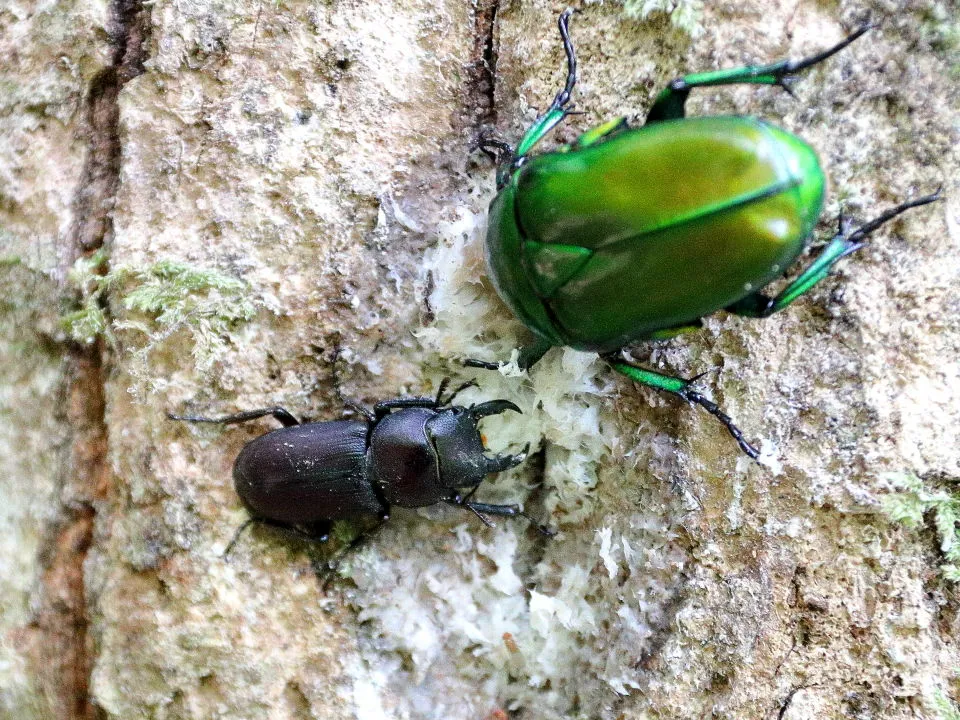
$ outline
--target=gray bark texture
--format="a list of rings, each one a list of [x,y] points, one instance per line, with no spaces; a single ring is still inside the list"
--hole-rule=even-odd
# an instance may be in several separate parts
[[[804,73],[791,96],[778,88],[739,86],[693,93],[689,114],[754,114],[779,123],[817,148],[831,183],[818,237],[829,237],[840,209],[860,220],[942,184],[946,198],[888,224],[812,293],[765,322],[718,313],[698,333],[633,350],[637,362],[685,377],[712,370],[699,382],[764,451],[759,465],[744,458],[720,425],[701,410],[632,385],[591,354],[555,348],[529,373],[467,370],[462,357],[503,358],[529,338],[486,281],[482,242],[495,171],[475,139],[492,130],[514,143],[562,84],[564,63],[554,21],[564,5],[540,0],[236,0],[9,0],[0,7],[0,676],[0,718],[637,719],[960,718],[960,538],[960,26],[956,1],[583,2],[571,25],[580,60],[577,110],[548,142],[564,141],[612,116],[642,117],[655,93],[680,74],[809,55],[836,42],[868,17],[878,27],[843,53]],[[529,461],[484,483],[479,500],[519,503],[560,532],[547,540],[522,520],[498,519],[493,529],[453,507],[401,510],[328,578],[320,570],[349,527],[328,545],[312,546],[255,526],[224,559],[224,549],[247,515],[231,484],[231,464],[244,443],[273,426],[269,419],[227,428],[172,422],[167,411],[212,415],[283,404],[301,418],[338,419],[347,398],[367,405],[392,396],[433,394],[443,377],[479,380],[460,400],[510,399],[525,411],[483,421],[490,449],[532,447]]]

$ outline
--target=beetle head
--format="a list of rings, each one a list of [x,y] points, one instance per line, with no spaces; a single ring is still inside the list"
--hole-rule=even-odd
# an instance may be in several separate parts
[[[440,481],[442,486],[450,488],[472,487],[480,484],[488,474],[500,472],[523,462],[526,452],[515,455],[502,455],[486,456],[478,425],[480,418],[510,410],[521,412],[515,404],[506,400],[496,400],[469,407],[455,406],[438,411],[427,423],[427,431],[437,456]]]

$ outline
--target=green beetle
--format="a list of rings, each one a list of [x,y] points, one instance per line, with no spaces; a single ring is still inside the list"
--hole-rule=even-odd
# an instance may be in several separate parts
[[[741,315],[763,318],[784,308],[825,277],[836,261],[861,247],[866,236],[905,210],[938,200],[939,192],[903,203],[854,230],[841,219],[839,231],[814,262],[773,298],[760,291],[780,276],[805,248],[823,207],[825,178],[814,150],[800,138],[762,120],[744,116],[685,118],[684,104],[692,88],[742,83],[776,85],[787,89],[795,74],[837,53],[871,28],[866,24],[832,48],[806,59],[687,75],[673,81],[656,98],[643,126],[633,129],[620,117],[587,131],[571,144],[531,158],[530,152],[566,115],[576,77],[576,56],[567,30],[572,8],[562,13],[558,23],[568,62],[567,82],[546,112],[528,130],[515,150],[501,141],[481,140],[481,148],[495,149],[502,159],[497,173],[498,193],[490,207],[486,249],[490,275],[501,298],[537,337],[536,343],[521,350],[520,367],[530,368],[553,345],[601,353],[619,373],[702,406],[723,423],[745,453],[756,459],[759,454],[720,408],[691,387],[691,381],[641,368],[621,360],[619,350],[640,339],[665,339],[699,327],[701,318],[722,309]],[[468,359],[470,367],[497,368],[501,364]]]

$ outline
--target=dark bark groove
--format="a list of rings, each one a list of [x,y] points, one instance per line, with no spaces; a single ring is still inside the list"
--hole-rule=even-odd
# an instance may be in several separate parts
[[[474,16],[474,41],[467,76],[464,107],[463,126],[475,134],[487,126],[495,124],[496,120],[495,97],[495,85],[497,58],[497,48],[495,38],[495,30],[500,0],[478,0]]]
[[[49,533],[41,555],[42,571],[37,612],[26,632],[26,642],[45,699],[57,720],[94,720],[104,715],[89,697],[89,684],[94,658],[93,638],[89,634],[88,598],[84,577],[84,564],[94,536],[97,503],[106,497],[110,479],[106,420],[105,361],[102,341],[87,347],[71,344],[65,351],[62,422],[71,430],[60,482],[59,515]],[[118,97],[123,85],[143,72],[150,24],[149,10],[141,0],[114,0],[111,10],[110,41],[113,49],[112,64],[95,77],[87,92],[81,133],[88,150],[73,205],[74,222],[65,247],[60,277],[64,278],[75,261],[110,243],[112,236],[112,213],[120,176],[121,150]]]

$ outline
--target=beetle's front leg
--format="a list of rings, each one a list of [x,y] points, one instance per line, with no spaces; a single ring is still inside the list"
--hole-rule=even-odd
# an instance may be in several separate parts
[[[736,314],[749,317],[767,317],[789,305],[808,291],[827,276],[834,265],[841,259],[861,248],[865,243],[865,238],[884,224],[909,209],[934,202],[942,197],[939,189],[932,194],[902,203],[852,231],[842,214],[839,220],[839,231],[825,247],[814,261],[794,280],[775,297],[771,298],[761,293],[752,293],[726,309]]]
[[[378,402],[374,407],[374,415],[375,421],[379,421],[393,410],[408,408],[422,408],[433,409],[437,407],[437,402],[436,398],[418,397],[411,398],[400,398]]]
[[[720,421],[736,441],[743,452],[753,459],[758,459],[760,453],[753,445],[746,441],[741,430],[734,424],[731,418],[720,409],[717,404],[692,389],[692,381],[674,377],[638,367],[624,361],[611,356],[604,357],[615,370],[635,381],[652,388],[672,393],[689,402],[700,406]]]
[[[514,148],[508,143],[498,138],[485,134],[481,134],[477,139],[475,143],[475,147],[488,156],[496,165],[500,165],[502,162],[507,161],[514,156]]]
[[[576,81],[577,65],[575,51],[569,35],[569,20],[574,11],[570,7],[562,12],[558,19],[558,25],[567,61],[567,73],[564,88],[557,94],[546,112],[537,119],[532,127],[528,129],[519,143],[514,153],[514,158],[525,156],[559,123],[570,113],[568,107]]]
[[[685,103],[692,89],[700,87],[708,87],[743,83],[781,86],[789,92],[789,84],[798,72],[821,62],[842,50],[870,29],[871,25],[865,24],[834,46],[816,55],[799,60],[785,60],[761,66],[748,66],[686,75],[671,81],[667,87],[658,94],[646,118],[647,123],[685,117]]]

